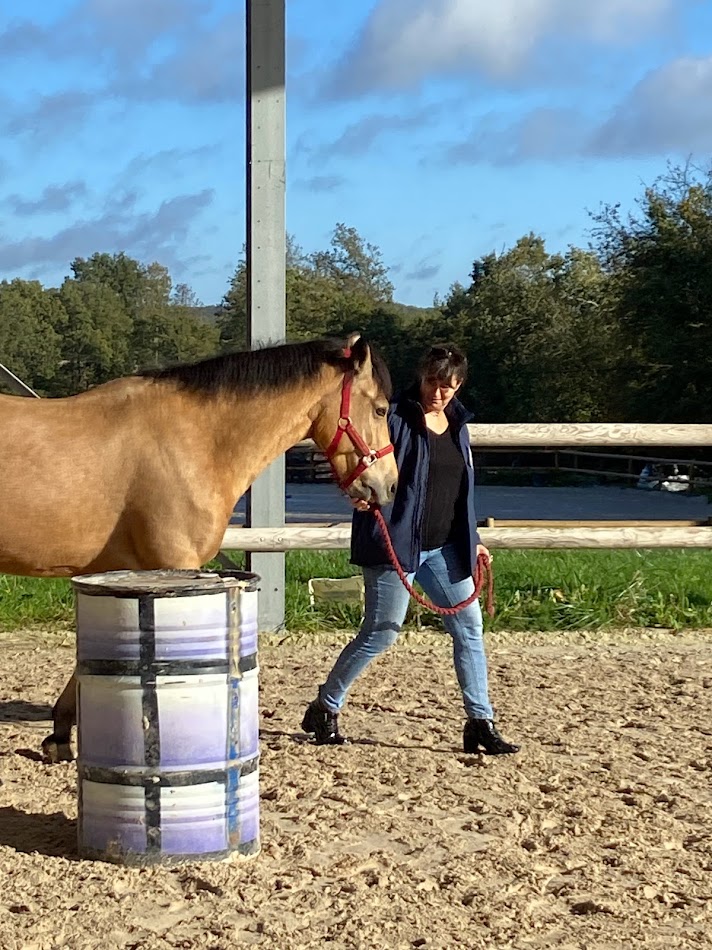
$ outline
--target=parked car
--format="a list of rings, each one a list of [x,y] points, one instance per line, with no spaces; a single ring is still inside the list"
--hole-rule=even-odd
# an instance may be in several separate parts
[[[680,473],[677,464],[670,465],[647,463],[641,471],[636,487],[645,490],[657,490],[675,492],[689,491],[689,475]]]

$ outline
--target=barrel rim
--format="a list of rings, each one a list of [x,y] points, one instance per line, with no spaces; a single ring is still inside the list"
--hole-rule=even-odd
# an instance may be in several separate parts
[[[261,577],[253,572],[220,570],[159,569],[155,570],[126,570],[75,575],[71,580],[74,591],[88,596],[139,597],[153,598],[219,594],[232,590],[251,592],[257,591]]]

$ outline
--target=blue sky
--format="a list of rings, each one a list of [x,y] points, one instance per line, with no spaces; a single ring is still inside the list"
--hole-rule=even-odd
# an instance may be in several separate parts
[[[607,201],[631,209],[646,184],[652,184],[669,162],[708,165],[712,151],[712,2],[708,0],[496,0],[288,0],[287,227],[306,251],[326,248],[336,222],[344,222],[380,248],[401,302],[428,306],[456,280],[466,282],[474,259],[493,250],[502,251],[531,230],[544,236],[551,251],[587,244],[591,212]],[[37,278],[50,287],[61,282],[75,256],[117,251],[167,265],[175,282],[188,282],[205,304],[219,303],[244,243],[244,3],[217,0],[27,0],[20,6],[5,0],[0,9],[0,279]]]

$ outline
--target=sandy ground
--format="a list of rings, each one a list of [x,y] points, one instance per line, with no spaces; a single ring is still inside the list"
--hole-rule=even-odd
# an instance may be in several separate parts
[[[492,691],[503,733],[524,745],[520,755],[499,759],[463,755],[459,747],[462,719],[446,638],[415,636],[392,651],[357,684],[342,725],[357,741],[345,748],[316,748],[297,734],[303,707],[339,649],[334,641],[291,640],[262,647],[262,854],[253,860],[138,870],[78,859],[76,852],[76,766],[44,766],[37,760],[50,706],[72,665],[72,643],[53,647],[27,637],[2,635],[0,721],[0,940],[2,950],[68,948],[224,948],[247,945],[286,950],[301,948],[587,948],[712,948],[712,634],[638,634],[503,636],[489,638]]]

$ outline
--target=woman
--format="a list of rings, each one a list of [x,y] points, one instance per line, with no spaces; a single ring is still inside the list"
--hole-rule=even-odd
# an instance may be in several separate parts
[[[472,575],[478,553],[490,557],[477,532],[474,504],[474,472],[466,423],[473,417],[455,397],[467,376],[467,357],[453,345],[435,346],[423,358],[415,387],[393,400],[388,417],[400,475],[394,503],[383,512],[398,559],[412,582],[414,577],[437,606],[452,606],[468,598],[474,590]],[[342,744],[345,740],[339,731],[338,717],[350,687],[371,661],[395,642],[405,618],[410,596],[389,561],[379,528],[366,503],[357,501],[353,520],[351,562],[362,566],[365,584],[365,616],[358,635],[345,647],[303,718],[302,729],[315,735],[317,744]],[[457,614],[443,617],[445,628],[453,638],[454,662],[467,716],[463,737],[464,751],[497,755],[517,752],[519,747],[504,740],[496,729],[488,694],[487,665],[483,642],[482,617],[477,600]]]

